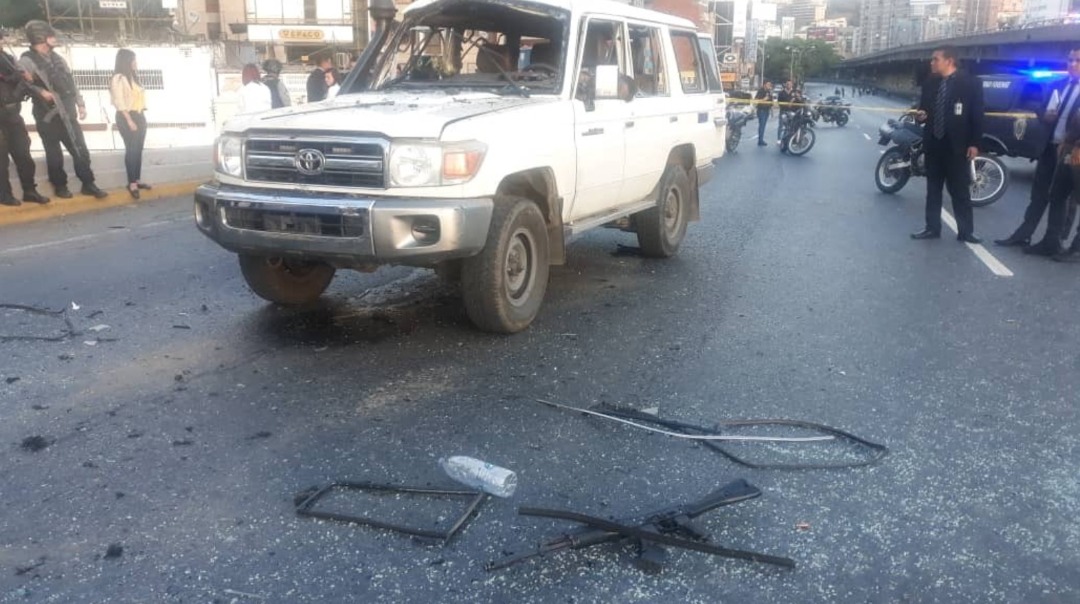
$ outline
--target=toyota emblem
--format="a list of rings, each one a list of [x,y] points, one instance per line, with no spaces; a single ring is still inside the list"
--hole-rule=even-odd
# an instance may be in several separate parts
[[[301,149],[296,153],[295,160],[295,166],[298,172],[307,176],[315,176],[323,173],[325,165],[325,156],[320,150],[314,149]]]

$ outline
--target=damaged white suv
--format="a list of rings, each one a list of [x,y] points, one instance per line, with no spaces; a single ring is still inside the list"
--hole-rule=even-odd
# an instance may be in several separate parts
[[[409,7],[401,20],[378,34],[334,100],[232,119],[216,146],[214,181],[199,188],[194,197],[197,228],[225,248],[238,254],[246,282],[260,297],[282,304],[305,304],[321,296],[338,269],[371,270],[382,263],[433,267],[460,277],[467,316],[482,329],[509,334],[526,328],[537,315],[546,291],[550,265],[564,263],[567,240],[593,227],[613,226],[636,233],[644,255],[665,258],[676,254],[689,222],[698,219],[698,188],[711,174],[713,160],[724,154],[725,112],[709,44],[701,44],[691,21],[606,0],[420,0]]]

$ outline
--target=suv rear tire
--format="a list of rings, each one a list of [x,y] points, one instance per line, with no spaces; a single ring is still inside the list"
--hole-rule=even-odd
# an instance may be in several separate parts
[[[656,206],[633,215],[640,248],[645,256],[653,258],[669,258],[676,254],[687,230],[687,214],[691,201],[691,182],[686,170],[681,165],[669,164],[661,180]]]
[[[549,244],[546,226],[542,213],[534,202],[525,198],[513,196],[497,196],[485,247],[478,255],[465,259],[462,264],[461,285],[465,309],[471,321],[479,328],[485,331],[508,334],[520,332],[529,326],[538,313],[546,291],[550,269],[549,260]]]
[[[245,280],[252,291],[265,300],[284,305],[303,305],[316,301],[328,287],[336,272],[333,267],[323,262],[294,260],[241,254],[239,258],[240,267]]]

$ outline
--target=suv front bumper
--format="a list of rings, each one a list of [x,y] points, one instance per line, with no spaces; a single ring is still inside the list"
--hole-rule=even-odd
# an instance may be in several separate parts
[[[210,183],[197,188],[195,195],[195,220],[200,231],[229,251],[243,254],[295,257],[352,263],[364,262],[381,263],[429,264],[447,259],[473,256],[485,247],[494,202],[489,198],[448,199],[355,196],[351,195],[236,187]]]

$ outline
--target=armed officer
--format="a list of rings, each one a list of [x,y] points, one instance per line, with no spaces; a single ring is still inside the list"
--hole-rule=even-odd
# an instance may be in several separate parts
[[[96,186],[86,142],[78,120],[86,118],[85,104],[67,62],[53,49],[58,45],[56,33],[50,25],[43,21],[29,21],[25,29],[30,49],[22,55],[20,62],[24,69],[33,75],[33,115],[45,150],[48,176],[57,197],[71,198],[61,145],[67,149],[72,158],[77,177],[82,181],[81,193],[101,199],[107,197],[106,193]]]
[[[14,161],[23,192],[22,202],[48,203],[49,199],[39,194],[36,189],[35,180],[35,165],[30,152],[30,141],[26,126],[20,114],[22,103],[31,90],[29,84],[32,77],[16,64],[14,57],[0,50],[0,204],[10,206],[21,206],[21,201],[14,195],[9,179],[9,157]],[[0,29],[0,40],[4,32]]]

